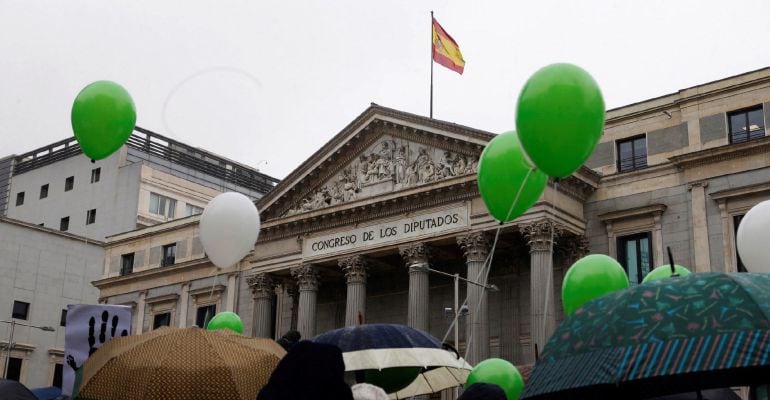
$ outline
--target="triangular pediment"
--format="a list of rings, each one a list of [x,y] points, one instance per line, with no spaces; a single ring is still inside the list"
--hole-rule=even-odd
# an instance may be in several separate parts
[[[293,172],[257,204],[266,220],[311,213],[327,208],[357,204],[396,192],[417,189],[455,178],[475,174],[480,154],[484,146],[494,135],[482,131],[373,105],[362,114]]]

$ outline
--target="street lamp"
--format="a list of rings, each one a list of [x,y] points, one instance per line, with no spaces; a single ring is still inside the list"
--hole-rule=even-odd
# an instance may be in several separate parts
[[[10,324],[11,326],[9,339],[7,345],[7,351],[3,375],[4,379],[8,379],[8,372],[11,354],[11,351],[14,345],[13,340],[14,333],[16,325],[26,326],[27,327],[34,328],[49,332],[53,332],[56,330],[52,327],[48,326],[37,326],[16,321],[12,318],[10,321],[6,320],[0,320],[0,322]]]

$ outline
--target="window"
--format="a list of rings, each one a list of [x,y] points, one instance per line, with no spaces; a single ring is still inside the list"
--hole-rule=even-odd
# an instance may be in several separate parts
[[[173,265],[175,261],[175,255],[176,243],[172,244],[166,245],[162,247],[162,255],[161,266],[163,267]]]
[[[736,244],[735,252],[737,260],[737,271],[740,272],[748,272],[748,271],[742,261],[737,249],[737,240],[733,240]],[[734,215],[733,218],[734,235],[733,237],[737,239],[738,228],[744,216],[745,215]]]
[[[730,143],[739,143],[760,138],[765,136],[765,129],[762,105],[751,108],[732,112],[728,114],[729,127],[730,133]]]
[[[65,179],[65,192],[68,191],[72,190],[74,186],[74,176],[72,176]]]
[[[618,260],[626,271],[629,277],[629,281],[632,285],[641,283],[644,277],[651,271],[653,263],[652,257],[651,236],[652,235],[648,232],[626,236],[618,237]]]
[[[18,301],[14,301],[13,305],[12,318],[26,320],[28,319],[29,305],[31,304],[24,302]]]
[[[60,231],[67,231],[69,226],[69,217],[62,217],[60,221]]]
[[[186,204],[186,216],[189,216],[201,214],[203,212],[203,208],[194,205],[188,204]]]
[[[10,357],[8,364],[8,369],[5,379],[19,381],[21,376],[22,363],[23,361],[21,358]]]
[[[25,193],[23,192],[18,192],[16,197],[16,201],[15,205],[18,206],[19,206],[23,205],[25,197]]]
[[[40,194],[39,198],[42,199],[47,198],[48,196],[49,183],[48,184],[42,185],[40,189]]]
[[[196,317],[196,326],[201,328],[205,328],[210,320],[211,320],[216,313],[216,305],[210,305],[197,308]]]
[[[160,314],[156,314],[154,317],[153,326],[153,330],[165,326],[170,326],[171,320],[171,314],[168,312]]]
[[[170,218],[174,218],[176,205],[176,200],[165,196],[159,195],[155,193],[151,193],[150,198],[149,212],[157,215],[161,215]]]
[[[90,182],[93,184],[94,183],[99,182],[100,178],[100,168],[96,168],[91,170],[91,178]]]
[[[95,223],[96,213],[96,209],[92,209],[87,211],[86,224],[87,225],[89,225]]]
[[[647,167],[647,159],[646,136],[644,135],[643,135],[617,142],[617,160],[618,172],[622,172],[631,171]]]
[[[63,364],[56,363],[55,365],[52,383],[51,386],[56,387],[61,389],[62,387],[63,365]]]
[[[60,318],[60,326],[62,327],[66,327],[67,309],[62,309],[61,315]]]
[[[121,257],[121,265],[120,276],[129,274],[133,272],[134,258],[134,253],[127,254],[123,254]]]

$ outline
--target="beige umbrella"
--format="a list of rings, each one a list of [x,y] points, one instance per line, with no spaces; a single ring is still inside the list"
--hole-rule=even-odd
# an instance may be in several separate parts
[[[419,375],[410,385],[403,389],[389,395],[390,399],[404,399],[420,395],[434,393],[447,389],[463,385],[466,381],[468,376],[472,370],[472,366],[466,362],[462,358],[457,361],[458,365],[454,367],[440,367],[427,370]]]
[[[228,330],[209,331],[197,328],[162,328],[142,335],[123,337],[111,341],[91,356],[83,366],[83,377],[78,395],[83,398],[92,399],[228,399],[253,400],[267,381],[285,352],[271,340],[244,337]]]

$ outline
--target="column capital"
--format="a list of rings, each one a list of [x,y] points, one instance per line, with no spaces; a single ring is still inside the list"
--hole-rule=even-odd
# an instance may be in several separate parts
[[[489,238],[487,234],[483,232],[474,232],[469,234],[458,236],[456,239],[458,244],[462,249],[467,261],[474,262],[485,262],[488,255],[490,247]]]
[[[247,277],[247,283],[250,288],[255,299],[260,298],[268,298],[273,295],[276,284],[270,275],[266,273],[259,273]]]
[[[428,246],[423,243],[415,243],[410,245],[400,246],[399,249],[399,253],[404,259],[408,268],[412,269],[411,267],[415,265],[422,264],[427,264],[429,259],[430,252]]]
[[[702,181],[697,181],[688,183],[687,187],[690,191],[694,188],[704,188],[708,187],[709,183],[706,179]]]
[[[581,258],[588,254],[590,248],[587,236],[583,235],[562,235],[559,240],[560,246],[555,247],[555,251],[572,259],[576,260]]]
[[[552,240],[559,232],[559,230],[552,220],[546,218],[521,226],[520,227],[520,231],[527,240],[528,244],[530,247],[530,253],[535,252],[548,252],[551,248]]]
[[[299,294],[299,290],[297,284],[294,282],[285,281],[283,284],[287,294],[293,299],[296,300]]]
[[[291,269],[291,275],[297,280],[299,291],[317,291],[320,285],[320,276],[317,270],[313,265],[307,264],[302,264]]]
[[[352,284],[358,283],[365,284],[367,277],[366,271],[367,267],[365,257],[358,255],[354,255],[354,256],[343,258],[338,261],[338,264],[345,274],[347,283]]]

